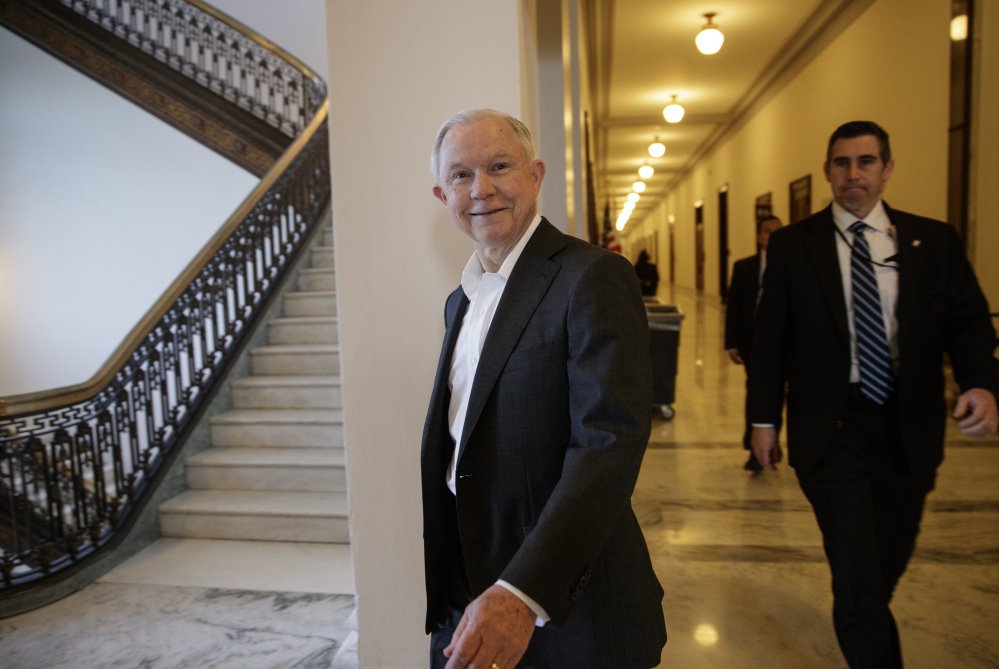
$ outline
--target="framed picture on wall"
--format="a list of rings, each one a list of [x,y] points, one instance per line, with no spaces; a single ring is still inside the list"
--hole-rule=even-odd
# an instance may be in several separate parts
[[[789,223],[794,223],[801,220],[811,214],[811,176],[810,174],[793,181],[789,183],[789,203],[790,201]]]
[[[772,192],[767,192],[767,193],[757,196],[755,202],[755,215],[754,220],[757,224],[762,220],[772,215]]]

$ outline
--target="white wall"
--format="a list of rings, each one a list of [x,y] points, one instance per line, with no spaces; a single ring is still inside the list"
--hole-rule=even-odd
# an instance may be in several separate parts
[[[0,397],[80,383],[94,374],[136,322],[258,182],[255,177],[6,30],[0,29],[0,192]],[[216,0],[210,3],[286,50],[327,80],[326,38],[323,0]]]
[[[334,219],[351,532],[358,597],[359,654],[362,667],[410,669],[427,664],[428,641],[423,631],[425,608],[419,458],[421,433],[443,333],[443,305],[446,295],[457,286],[461,269],[472,251],[471,242],[457,231],[443,206],[432,196],[428,157],[436,130],[449,114],[467,108],[488,106],[533,119],[532,101],[522,99],[519,2],[483,2],[367,0],[326,0],[333,110],[331,123]]]
[[[129,331],[257,182],[252,175],[6,30],[0,29],[0,208],[0,397],[81,383],[94,374]]]

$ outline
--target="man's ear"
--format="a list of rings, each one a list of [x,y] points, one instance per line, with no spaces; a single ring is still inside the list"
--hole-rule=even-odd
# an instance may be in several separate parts
[[[432,190],[434,196],[446,205],[447,204],[446,195],[443,189],[439,185],[435,185]]]
[[[895,166],[894,159],[890,159],[886,164],[883,172],[884,180],[889,180],[893,173],[894,167]]]
[[[531,174],[536,186],[540,188],[541,185],[546,172],[546,168],[544,162],[540,160],[536,160],[531,167]]]
[[[831,183],[831,181],[829,177],[829,170],[830,164],[828,160],[827,160],[823,162],[823,172],[825,176],[826,181]]]

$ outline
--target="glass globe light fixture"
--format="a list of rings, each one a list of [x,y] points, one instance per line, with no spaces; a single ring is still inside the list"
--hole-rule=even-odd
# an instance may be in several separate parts
[[[627,201],[637,203],[640,198],[640,195],[636,192],[632,192],[627,195]]]
[[[645,191],[646,185],[644,181],[635,181],[632,186],[632,190],[636,193],[641,193]]]
[[[640,178],[645,180],[649,179],[653,176],[654,172],[654,168],[647,163],[641,166],[638,171]]]
[[[653,143],[649,145],[648,150],[651,157],[657,158],[661,157],[665,154],[666,148],[664,144],[659,141],[658,136],[656,136]]]
[[[672,102],[663,109],[663,118],[669,123],[674,124],[679,122],[683,119],[685,112],[684,107],[676,102],[677,95],[673,94],[672,97]]]
[[[724,42],[724,36],[716,24],[712,23],[712,18],[717,14],[714,12],[704,13],[707,22],[695,38],[695,45],[700,52],[705,55],[712,55],[719,52]]]

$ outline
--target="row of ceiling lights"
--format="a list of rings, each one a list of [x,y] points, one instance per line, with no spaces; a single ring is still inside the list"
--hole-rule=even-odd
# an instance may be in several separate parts
[[[709,12],[704,14],[706,22],[695,38],[695,45],[700,53],[707,55],[712,55],[719,52],[724,42],[724,36],[717,25],[712,22],[716,12]],[[633,183],[632,192],[628,194],[627,199],[616,221],[616,230],[623,230],[630,216],[646,187],[646,181],[654,175],[654,168],[646,161],[639,169],[639,180]],[[662,113],[665,121],[671,124],[679,123],[685,115],[685,108],[677,102],[677,94],[672,94],[670,103],[663,109]],[[657,135],[647,149],[649,154],[652,158],[660,158],[665,154],[666,148]]]

